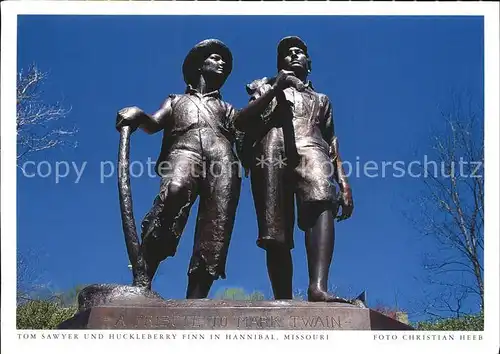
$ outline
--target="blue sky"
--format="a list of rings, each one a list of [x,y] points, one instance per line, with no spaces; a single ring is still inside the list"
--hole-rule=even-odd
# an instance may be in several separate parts
[[[129,283],[131,279],[121,225],[115,174],[101,182],[101,162],[116,163],[119,134],[114,127],[116,112],[122,107],[136,105],[149,112],[155,111],[169,93],[183,93],[185,87],[181,73],[181,65],[185,55],[194,44],[206,38],[219,38],[231,48],[234,58],[233,72],[222,89],[224,99],[240,109],[248,100],[244,85],[257,78],[274,75],[276,70],[276,46],[281,37],[297,34],[307,42],[313,63],[311,78],[317,91],[327,94],[333,103],[336,129],[343,159],[362,166],[366,161],[422,161],[433,129],[442,127],[438,109],[450,102],[452,91],[468,91],[477,102],[483,102],[483,20],[479,17],[404,17],[182,16],[20,16],[18,30],[18,64],[20,69],[34,62],[51,76],[44,87],[44,100],[63,100],[72,110],[67,123],[78,127],[78,148],[60,149],[36,155],[33,162],[47,161],[53,169],[57,160],[86,166],[77,184],[75,170],[57,183],[54,176],[28,178],[18,172],[18,249],[36,251],[36,267],[40,281],[50,283],[53,288],[62,289],[85,283]],[[343,294],[353,295],[365,289],[372,304],[379,301],[408,308],[419,295],[423,284],[413,279],[422,275],[421,257],[433,244],[422,240],[403,216],[403,211],[419,213],[418,209],[407,201],[418,193],[422,181],[418,178],[395,178],[388,167],[385,177],[371,177],[352,171],[350,179],[356,208],[351,219],[338,224],[334,258],[329,280]],[[227,279],[214,283],[211,296],[220,288],[237,287],[271,293],[265,265],[265,253],[255,245],[257,226],[248,178],[244,180],[227,266]],[[195,204],[176,256],[162,264],[153,286],[165,298],[184,298],[197,206]],[[137,225],[150,207],[159,187],[159,178],[146,175],[131,179]],[[149,158],[155,162],[160,148],[161,133],[151,136],[139,131],[132,138],[131,159],[145,165]],[[307,288],[307,272],[303,234],[296,228],[294,257],[294,287]]]

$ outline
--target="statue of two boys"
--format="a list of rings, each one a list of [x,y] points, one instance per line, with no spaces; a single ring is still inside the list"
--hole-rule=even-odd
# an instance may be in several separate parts
[[[308,301],[342,301],[327,291],[328,275],[333,253],[335,236],[334,221],[350,218],[353,210],[352,193],[340,159],[338,139],[335,135],[332,105],[327,95],[316,92],[308,78],[312,66],[306,45],[299,37],[286,37],[279,42],[277,53],[278,74],[274,77],[255,80],[245,87],[251,98],[247,106],[238,111],[222,99],[220,90],[232,70],[233,57],[229,48],[219,40],[211,39],[200,42],[189,51],[183,63],[183,75],[187,86],[185,94],[170,94],[158,111],[150,115],[135,106],[119,110],[117,129],[126,124],[135,129],[140,128],[150,134],[163,131],[162,148],[155,168],[161,179],[160,190],[151,209],[142,222],[142,239],[141,250],[145,259],[149,288],[160,262],[170,256],[174,256],[193,204],[199,195],[199,204],[193,248],[188,274],[187,298],[206,298],[214,280],[225,277],[225,265],[240,193],[240,161],[249,174],[259,230],[257,245],[266,251],[268,272],[275,299],[292,299],[292,266],[291,250],[294,246],[293,236],[296,199],[298,227],[304,232],[309,274]],[[335,183],[340,191],[337,195]]]

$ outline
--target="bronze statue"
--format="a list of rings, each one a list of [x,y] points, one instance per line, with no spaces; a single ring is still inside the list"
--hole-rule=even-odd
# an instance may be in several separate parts
[[[327,292],[328,275],[334,248],[334,219],[343,220],[351,216],[353,209],[351,190],[340,159],[338,139],[335,135],[332,105],[327,95],[316,92],[308,78],[311,68],[311,62],[306,45],[300,38],[292,36],[280,40],[277,52],[278,75],[273,78],[258,79],[247,85],[247,91],[251,97],[248,105],[238,113],[235,119],[235,127],[246,135],[238,146],[245,167],[250,173],[252,192],[257,215],[259,232],[257,245],[266,250],[267,267],[275,299],[292,299],[292,266],[291,250],[294,246],[293,235],[295,218],[294,209],[294,199],[296,199],[298,226],[304,231],[309,273],[308,301],[349,302]],[[338,184],[340,191],[338,199],[334,182]],[[341,215],[337,214],[341,206]]]
[[[150,116],[135,106],[121,109],[117,118],[117,127],[122,133],[122,138],[139,127],[149,134],[163,131],[162,147],[156,166],[156,172],[161,178],[160,190],[151,209],[142,222],[142,243],[139,247],[131,213],[131,199],[127,190],[127,180],[120,184],[124,229],[134,273],[134,285],[150,289],[153,278],[161,261],[175,255],[179,240],[185,227],[191,207],[196,199],[200,197],[193,251],[188,272],[187,298],[206,298],[214,280],[225,277],[225,264],[239,198],[241,182],[239,171],[239,161],[234,150],[236,132],[233,125],[235,110],[231,105],[223,101],[219,91],[232,71],[232,55],[228,47],[220,40],[208,39],[197,44],[187,55],[183,64],[183,73],[187,88],[184,94],[170,94],[159,110]],[[128,155],[126,143],[120,150],[123,156]]]

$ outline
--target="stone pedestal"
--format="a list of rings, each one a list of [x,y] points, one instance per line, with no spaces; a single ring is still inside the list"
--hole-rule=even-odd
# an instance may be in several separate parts
[[[202,300],[174,300],[152,301],[147,304],[132,304],[128,301],[117,301],[84,309],[74,317],[62,323],[59,329],[117,329],[178,330],[340,330],[412,330],[412,327],[372,310],[342,303],[314,303],[302,301],[225,301],[204,299]]]

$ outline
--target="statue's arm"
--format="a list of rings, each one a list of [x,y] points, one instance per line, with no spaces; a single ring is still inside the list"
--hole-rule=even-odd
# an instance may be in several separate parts
[[[118,130],[123,126],[131,126],[134,130],[140,127],[144,131],[149,134],[154,134],[165,128],[172,113],[172,102],[173,96],[169,96],[155,113],[151,114],[146,113],[138,107],[126,107],[118,112],[116,126]]]
[[[352,193],[348,178],[342,166],[342,159],[340,155],[338,138],[335,134],[334,118],[332,105],[329,99],[325,96],[323,105],[324,119],[323,136],[329,146],[329,152],[330,160],[334,166],[334,177],[341,191],[343,203],[343,211],[341,219],[345,219],[350,217],[353,208]]]
[[[244,132],[248,130],[256,122],[251,122],[257,117],[261,117],[261,116],[276,95],[277,92],[277,88],[268,84],[267,78],[256,80],[250,84],[246,85],[247,92],[250,96],[249,102],[247,106],[238,111],[234,118],[234,127],[238,130]]]
[[[251,121],[258,117],[259,119],[271,103],[274,98],[283,98],[283,90],[292,85],[298,89],[302,89],[303,84],[299,79],[294,76],[293,72],[289,71],[281,70],[276,77],[272,78],[273,79],[265,78],[259,79],[246,86],[247,91],[250,96],[249,104],[238,112],[237,116],[235,118],[235,128],[241,131],[245,132],[252,128],[255,123]]]
[[[143,116],[141,120],[140,128],[145,132],[149,134],[153,134],[158,132],[166,127],[168,120],[172,113],[172,96],[169,96],[164,102],[160,108],[153,114],[149,115],[143,112]]]

